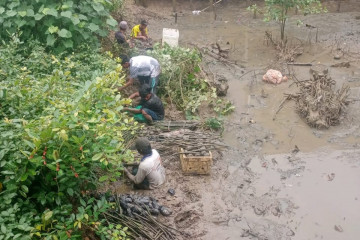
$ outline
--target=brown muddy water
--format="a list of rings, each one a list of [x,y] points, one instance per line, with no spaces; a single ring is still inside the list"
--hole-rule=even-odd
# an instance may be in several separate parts
[[[204,55],[204,70],[215,75],[221,75],[228,79],[230,88],[227,97],[236,107],[236,111],[225,119],[224,140],[231,148],[216,159],[211,176],[182,176],[179,172],[179,163],[168,163],[168,183],[154,195],[163,196],[168,187],[174,188],[177,194],[173,197],[166,196],[161,198],[174,210],[173,224],[190,234],[183,239],[295,239],[355,240],[360,238],[360,101],[354,101],[348,108],[339,125],[326,130],[312,129],[297,115],[293,101],[286,103],[273,121],[274,115],[285,93],[293,93],[297,91],[293,79],[279,85],[264,84],[261,79],[267,69],[279,65],[274,61],[276,52],[264,39],[264,31],[271,31],[276,38],[279,27],[276,23],[265,23],[260,19],[253,19],[251,14],[244,9],[253,2],[236,3],[229,1],[224,1],[217,6],[217,16],[216,21],[212,12],[203,12],[198,15],[192,15],[190,11],[206,7],[206,1],[195,1],[192,9],[189,5],[180,3],[177,8],[179,15],[177,25],[171,15],[171,1],[163,1],[162,4],[153,3],[145,10],[140,11],[151,18],[149,27],[152,38],[161,38],[162,27],[175,28],[180,29],[180,45],[206,47],[215,42],[231,48],[230,60],[238,62],[239,68],[227,66]],[[335,13],[336,3],[331,1],[325,3],[332,13],[306,16],[294,16],[289,19],[286,31],[290,44],[303,43],[303,54],[295,60],[304,63],[320,63],[329,66],[330,76],[337,81],[337,89],[344,83],[351,86],[351,98],[360,100],[360,19],[360,3],[356,1],[343,1],[340,13]],[[285,75],[294,74],[298,80],[310,79],[309,67],[287,67],[282,65]],[[351,68],[330,68],[331,64],[350,60]],[[297,26],[297,19],[318,28],[317,43],[315,31],[303,25]],[[340,60],[333,60],[337,48],[341,48],[344,54]],[[185,215],[189,217],[180,224],[176,219],[186,219]]]

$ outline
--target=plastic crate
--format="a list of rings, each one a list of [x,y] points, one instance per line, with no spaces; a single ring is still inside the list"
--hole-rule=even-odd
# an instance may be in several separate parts
[[[187,154],[183,153],[184,151],[181,147],[179,151],[179,152],[182,169],[183,173],[186,174],[210,174],[212,162],[212,154],[209,150],[209,156],[188,156]]]

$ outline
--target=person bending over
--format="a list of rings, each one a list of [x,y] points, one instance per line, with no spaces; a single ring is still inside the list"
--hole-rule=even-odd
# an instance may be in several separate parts
[[[122,110],[124,111],[128,111],[132,113],[137,114],[141,113],[144,118],[146,119],[149,124],[153,124],[153,121],[163,120],[164,116],[164,109],[163,104],[160,98],[155,95],[156,94],[151,93],[151,89],[149,85],[145,84],[140,87],[139,94],[140,98],[141,96],[140,104],[139,106],[135,108],[130,108],[126,107]]]
[[[162,164],[161,158],[157,150],[151,148],[150,142],[145,138],[138,138],[135,143],[135,146],[137,150],[142,156],[140,163],[138,167],[133,169],[133,174],[125,167],[124,170],[129,179],[134,183],[134,188],[139,189],[154,189],[158,187],[164,183],[166,177],[164,168]]]
[[[125,55],[121,55],[120,57],[122,60],[122,66],[125,68],[129,68],[130,72],[129,79],[126,84],[118,89],[120,91],[127,87],[133,83],[135,79],[139,79],[140,85],[146,84],[150,85],[152,93],[156,93],[159,80],[159,76],[161,72],[161,68],[159,62],[155,59],[149,56],[144,56],[142,55],[134,57],[130,59]],[[133,95],[130,96],[133,98]]]

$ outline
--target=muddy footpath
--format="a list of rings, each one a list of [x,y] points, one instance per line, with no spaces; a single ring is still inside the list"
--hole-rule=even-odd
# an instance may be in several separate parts
[[[228,240],[243,239],[280,240],[284,239],[303,240],[307,239],[352,240],[360,239],[360,75],[360,1],[344,1],[340,12],[336,12],[336,2],[324,2],[330,12],[317,15],[300,16],[296,14],[289,19],[286,31],[289,43],[301,44],[301,53],[294,61],[300,63],[325,64],[328,68],[330,77],[336,81],[336,89],[347,83],[350,87],[350,96],[353,100],[348,106],[338,125],[322,130],[310,128],[296,112],[294,103],[290,101],[274,116],[285,93],[293,93],[298,90],[293,79],[305,80],[310,78],[309,66],[283,66],[276,61],[276,51],[265,37],[265,30],[276,36],[280,27],[275,23],[264,23],[261,18],[253,19],[251,13],[246,11],[246,7],[254,3],[261,6],[261,2],[223,1],[216,6],[216,21],[211,10],[195,15],[190,11],[205,8],[208,1],[193,1],[192,8],[186,1],[177,5],[178,17],[176,24],[172,15],[171,1],[150,1],[147,8],[131,7],[133,15],[148,18],[150,34],[155,40],[160,40],[163,27],[180,29],[180,45],[201,48],[208,47],[215,43],[229,48],[228,61],[236,62],[236,67],[205,56],[203,67],[210,77],[222,77],[228,79],[229,89],[226,98],[232,101],[236,108],[235,112],[226,118],[223,140],[231,148],[215,156],[210,176],[183,176],[178,159],[163,159],[169,181],[162,188],[150,193],[173,211],[173,215],[164,219],[183,232],[183,239],[221,239]],[[290,80],[275,86],[262,81],[263,74],[270,68],[280,68]],[[329,67],[340,62],[349,62],[351,66],[343,68]],[[169,187],[175,190],[174,197],[167,193]],[[340,54],[340,59],[334,59],[335,54]],[[115,191],[120,192],[125,191],[120,187]],[[298,26],[298,18],[304,23]]]

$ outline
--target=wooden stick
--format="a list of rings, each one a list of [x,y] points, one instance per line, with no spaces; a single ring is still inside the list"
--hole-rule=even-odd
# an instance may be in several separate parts
[[[207,7],[200,11],[201,12],[205,11],[206,10],[210,7],[217,4],[223,0],[220,0]]]
[[[282,108],[284,104],[287,100],[289,100],[291,95],[288,95],[284,97],[284,98],[278,107],[278,108],[273,117],[273,122],[275,120],[276,116],[278,113]]]
[[[311,66],[314,64],[310,63],[287,63],[287,65],[300,66]]]

